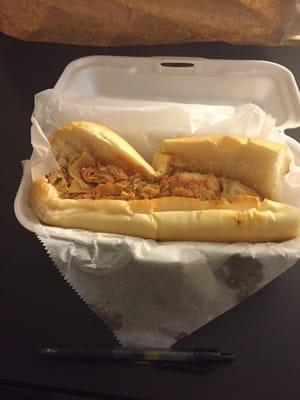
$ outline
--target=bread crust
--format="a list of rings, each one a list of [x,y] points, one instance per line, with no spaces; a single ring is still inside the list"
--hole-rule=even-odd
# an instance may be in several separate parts
[[[61,199],[55,187],[48,183],[46,178],[40,178],[31,185],[30,202],[40,220],[47,224],[68,228],[86,229],[91,231],[113,233],[139,237],[161,241],[205,241],[228,242],[244,241],[248,242],[279,241],[290,239],[299,234],[300,211],[295,207],[266,199],[262,201],[253,196],[239,196],[231,202],[224,199],[209,201],[178,197],[169,197],[146,200],[117,200]]]

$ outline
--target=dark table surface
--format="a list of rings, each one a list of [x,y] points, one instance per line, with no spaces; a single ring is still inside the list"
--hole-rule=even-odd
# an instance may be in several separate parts
[[[113,335],[96,316],[92,314],[57,272],[37,238],[17,223],[13,210],[13,202],[22,173],[21,161],[31,155],[30,134],[30,118],[33,107],[33,97],[35,93],[53,86],[67,63],[79,57],[98,54],[147,56],[158,55],[242,59],[262,59],[281,63],[290,69],[300,82],[300,50],[296,48],[273,48],[250,46],[244,47],[222,44],[194,44],[146,47],[116,48],[99,48],[31,43],[24,42],[0,35],[0,89],[1,135],[2,139],[1,154],[2,209],[1,214],[0,325],[0,380],[3,385],[61,392],[101,395],[126,396],[147,399],[195,399],[200,397],[230,399],[300,399],[299,373],[300,369],[300,264],[296,265],[250,298],[182,341],[177,346],[204,347],[219,347],[224,350],[234,350],[238,355],[236,362],[205,374],[192,374],[168,370],[158,370],[154,367],[128,366],[95,366],[54,364],[39,358],[37,350],[42,343],[85,343],[103,345],[114,345]],[[292,136],[300,135],[300,130],[289,131]]]

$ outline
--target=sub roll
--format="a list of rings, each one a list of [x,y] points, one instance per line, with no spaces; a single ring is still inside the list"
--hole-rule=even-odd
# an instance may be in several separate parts
[[[104,126],[86,121],[74,121],[59,128],[49,135],[49,141],[60,168],[32,182],[30,194],[30,203],[41,222],[59,227],[84,229],[92,231],[127,235],[162,241],[176,240],[237,242],[281,241],[297,237],[300,229],[300,209],[275,201],[280,178],[288,171],[290,160],[285,145],[243,137],[219,136],[199,136],[164,140],[153,158],[152,166],[148,163],[121,137]]]

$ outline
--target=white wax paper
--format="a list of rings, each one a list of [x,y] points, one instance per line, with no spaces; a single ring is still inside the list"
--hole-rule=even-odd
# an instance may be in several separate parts
[[[286,143],[293,158],[290,172],[284,176],[278,195],[280,200],[300,207],[300,145],[275,127],[275,121],[256,105],[250,104],[234,107],[229,106],[199,105],[159,102],[77,97],[73,92],[58,96],[52,89],[37,94],[32,129],[32,143],[34,150],[32,159],[24,164],[24,178],[22,184],[24,206],[32,228],[38,235],[51,258],[66,280],[89,306],[94,311],[111,327],[118,340],[125,345],[138,346],[142,345],[167,347],[208,322],[243,300],[290,267],[300,258],[300,238],[279,243],[250,243],[159,242],[126,236],[101,233],[94,233],[76,229],[67,229],[45,226],[38,221],[29,206],[27,194],[31,179],[52,170],[57,164],[51,153],[46,136],[51,130],[65,122],[75,119],[92,120],[108,126],[120,134],[130,143],[149,161],[163,138],[174,136],[213,134],[244,135]]]

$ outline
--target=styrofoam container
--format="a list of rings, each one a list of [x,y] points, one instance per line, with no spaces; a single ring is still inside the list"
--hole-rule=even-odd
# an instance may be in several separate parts
[[[29,204],[28,197],[32,177],[43,175],[56,167],[46,136],[53,129],[68,120],[89,118],[108,126],[120,134],[147,159],[164,137],[201,133],[200,128],[212,118],[212,134],[219,134],[222,123],[225,134],[266,135],[277,141],[283,140],[292,152],[295,161],[282,183],[285,195],[300,208],[300,144],[283,133],[284,129],[300,126],[300,97],[293,74],[281,65],[260,61],[233,61],[186,58],[140,58],[95,56],[76,60],[67,66],[53,89],[40,92],[36,97],[32,130],[33,158],[25,163],[24,175],[15,200],[15,214],[23,226],[36,234],[58,270],[86,304],[105,321],[116,321],[112,331],[121,344],[128,346],[168,347],[175,342],[182,333],[189,334],[236,305],[292,266],[300,257],[300,237],[285,242],[271,243],[158,242],[149,239],[48,226],[39,222]],[[267,112],[276,118],[278,129],[274,128],[274,120]],[[241,266],[237,274],[236,263]],[[233,110],[231,117],[223,120]]]
[[[237,105],[248,103],[253,103],[259,106],[275,118],[279,127],[283,129],[300,127],[300,97],[297,85],[293,75],[288,69],[278,64],[264,61],[248,60],[215,60],[199,58],[152,57],[148,58],[129,57],[91,56],[75,60],[66,67],[55,86],[53,90],[58,95],[67,92],[74,93],[72,95],[86,98],[100,96],[104,99],[122,99],[126,102],[134,102],[138,101],[140,105],[155,101],[171,101],[176,103]],[[28,189],[23,178],[15,200],[15,214],[20,223],[26,228],[35,232],[35,220],[28,207]]]
[[[276,118],[278,125],[284,128],[292,128],[300,125],[300,100],[298,88],[293,75],[288,69],[278,64],[264,61],[246,60],[216,60],[197,58],[148,58],[126,57],[91,56],[79,59],[72,62],[66,67],[54,88],[57,93],[61,93],[65,91],[75,91],[85,96],[94,95],[100,95],[104,97],[124,99],[137,99],[141,101],[162,100],[185,103],[234,105],[248,103],[255,103]]]

